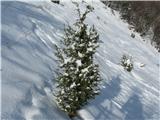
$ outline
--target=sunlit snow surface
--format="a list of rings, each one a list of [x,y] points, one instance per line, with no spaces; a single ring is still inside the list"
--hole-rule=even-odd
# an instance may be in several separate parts
[[[56,58],[54,54],[55,51],[54,44],[60,45],[60,40],[63,34],[64,24],[70,24],[74,23],[78,16],[75,10],[75,6],[70,2],[64,2],[60,5],[49,2],[2,2],[2,47],[2,83],[2,113],[1,115],[2,119],[17,120],[22,120],[24,119],[29,120],[33,119],[38,120],[57,120],[68,119],[68,117],[56,106],[53,94],[55,90],[55,80],[57,68],[58,68]],[[159,90],[160,86],[159,79],[159,55],[154,48],[148,44],[144,43],[139,34],[135,33],[136,37],[134,39],[129,35],[133,32],[128,30],[128,24],[123,22],[119,17],[119,13],[112,14],[111,10],[99,2],[89,2],[88,4],[93,5],[94,11],[88,15],[86,22],[89,26],[94,24],[97,29],[100,36],[101,43],[95,56],[95,62],[99,64],[100,68],[100,72],[103,79],[101,94],[89,102],[83,109],[79,111],[79,115],[86,120],[145,120],[145,119],[158,120],[160,117],[159,113],[160,105]],[[120,65],[120,59],[124,53],[133,56],[134,68],[132,72],[130,73],[124,70]],[[79,6],[84,10],[85,4]],[[141,64],[145,64],[142,68]]]

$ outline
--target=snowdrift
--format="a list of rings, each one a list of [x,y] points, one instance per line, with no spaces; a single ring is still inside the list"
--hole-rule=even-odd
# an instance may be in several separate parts
[[[74,23],[78,16],[75,10],[75,6],[70,2],[63,2],[59,5],[51,2],[22,2],[18,1],[8,2],[3,1],[1,5],[2,9],[2,43],[1,47],[2,55],[2,71],[1,69],[2,77],[2,110],[1,119],[23,120],[24,119],[29,120],[33,119],[54,120],[64,120],[69,119],[66,114],[57,107],[53,93],[54,93],[56,84],[55,81],[57,65],[57,59],[54,54],[55,50],[54,45],[60,45],[60,40],[63,35],[64,25]],[[118,13],[113,14],[112,11],[100,2],[93,2],[87,2],[94,7],[94,11],[90,13],[86,21],[88,25],[94,24],[100,35],[101,42],[95,57],[95,61],[100,65],[100,72],[103,79],[101,94],[93,100],[89,101],[89,104],[79,111],[79,115],[86,120],[104,120],[108,119],[113,120],[120,120],[124,119],[129,120],[139,120],[150,119],[157,120],[160,118],[159,111],[159,71],[159,54],[152,46],[144,43],[138,33],[135,33],[135,37],[134,39],[130,36],[132,32],[128,28],[128,24],[123,22],[119,17]],[[131,73],[124,70],[122,66],[120,66],[120,59],[123,54],[128,54],[133,56],[134,64],[134,68]],[[82,10],[85,8],[86,3],[80,5]],[[141,68],[141,64],[145,64],[145,66]]]

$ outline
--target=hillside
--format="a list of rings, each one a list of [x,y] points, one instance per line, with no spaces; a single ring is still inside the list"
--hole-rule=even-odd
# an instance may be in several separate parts
[[[104,1],[104,5],[105,4],[111,7],[111,8],[116,10],[119,11],[121,18],[126,21],[130,24],[132,29],[133,29],[141,34],[141,36],[147,36],[149,35],[151,41],[150,41],[152,45],[156,47],[159,52],[160,50],[160,12],[159,14],[160,8],[160,2],[158,1],[112,1],[110,2]]]
[[[2,17],[2,28],[1,32],[2,40],[1,44],[2,66],[1,72],[2,76],[2,90],[2,103],[1,118],[11,120],[35,120],[39,119],[50,120],[64,120],[69,119],[66,114],[61,111],[57,106],[53,94],[55,90],[56,83],[55,82],[57,68],[58,68],[54,45],[60,45],[60,40],[63,35],[64,25],[67,24],[73,24],[77,18],[77,14],[75,10],[75,6],[70,2],[62,2],[60,5],[42,1],[43,2],[16,2],[12,1],[5,2],[3,1],[1,5]],[[79,115],[85,120],[123,120],[121,119],[129,120],[133,119],[138,120],[143,120],[147,119],[158,120],[160,117],[159,105],[160,101],[159,96],[159,53],[151,45],[144,42],[138,33],[135,33],[135,39],[130,36],[132,32],[128,28],[128,24],[122,21],[118,13],[112,14],[111,9],[106,7],[103,3],[97,1],[95,2],[87,2],[94,7],[94,11],[90,13],[86,21],[87,24],[92,25],[94,24],[100,36],[101,43],[95,56],[95,61],[100,65],[100,72],[103,79],[103,83],[100,96],[99,94],[96,98],[90,101],[83,109],[79,111]],[[134,64],[134,68],[132,72],[126,72],[119,63],[123,54],[128,54],[133,56]],[[80,4],[82,11],[85,7],[85,4]],[[144,67],[140,67],[142,63],[146,65]]]

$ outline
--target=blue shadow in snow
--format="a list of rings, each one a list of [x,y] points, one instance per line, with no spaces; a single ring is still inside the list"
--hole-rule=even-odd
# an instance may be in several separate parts
[[[111,116],[117,119],[121,119],[111,111],[115,108],[112,107],[115,107],[114,102],[113,104],[112,99],[116,97],[120,93],[121,89],[120,85],[121,83],[121,78],[120,80],[119,76],[115,76],[117,77],[113,77],[111,81],[109,83],[105,83],[104,86],[105,87],[101,89],[100,95],[96,96],[95,100],[91,101],[89,105],[87,106],[90,106],[86,108],[89,113],[93,116],[94,116],[95,120],[101,120],[99,119],[103,120],[110,119],[112,118],[109,116]],[[95,108],[97,112],[96,114],[92,112],[93,111],[87,108],[91,107],[93,109]],[[102,105],[103,104],[105,105]]]
[[[122,110],[126,115],[125,116],[125,120],[144,120],[143,111],[143,106],[138,95],[134,94],[133,94],[125,104],[123,105]]]

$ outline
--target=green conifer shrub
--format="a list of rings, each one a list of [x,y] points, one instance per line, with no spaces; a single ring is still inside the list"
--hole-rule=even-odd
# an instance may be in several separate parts
[[[96,30],[94,26],[90,27],[84,22],[86,18],[87,14],[93,11],[93,8],[87,4],[85,12],[82,15],[79,8],[79,4],[75,3],[74,3],[77,7],[79,18],[73,26],[69,26],[65,29],[65,33],[63,41],[62,39],[63,47],[64,48],[58,48],[60,47],[56,46],[57,53],[56,54],[59,59],[61,71],[58,74],[57,80],[58,86],[57,85],[58,91],[56,95],[58,104],[60,108],[64,111],[71,117],[77,116],[76,115],[76,111],[78,110],[87,103],[90,99],[95,97],[99,92],[99,84],[101,80],[100,73],[99,75],[98,65],[94,63],[93,58],[94,53],[95,55],[96,49],[99,45],[98,43],[99,39],[99,35]]]

